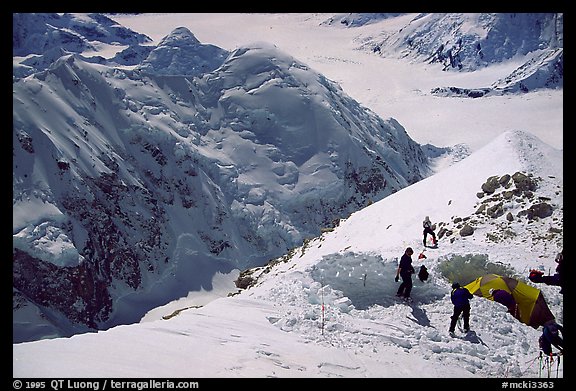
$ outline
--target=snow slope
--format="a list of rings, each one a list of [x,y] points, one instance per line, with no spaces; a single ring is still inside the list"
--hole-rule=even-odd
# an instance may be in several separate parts
[[[391,377],[395,378],[504,377],[533,378],[547,374],[539,369],[537,340],[540,332],[513,319],[500,304],[481,298],[472,299],[471,326],[474,333],[468,340],[449,337],[447,330],[452,309],[449,299],[449,283],[439,271],[439,265],[455,255],[483,254],[492,262],[501,263],[525,279],[529,268],[554,269],[554,256],[562,247],[563,185],[562,152],[550,147],[528,133],[519,131],[505,133],[469,157],[352,215],[337,227],[265,267],[253,269],[256,284],[231,297],[217,299],[199,308],[180,302],[181,312],[166,309],[164,320],[157,314],[136,325],[119,326],[109,330],[62,339],[45,340],[13,345],[13,377],[177,377],[192,378],[215,377]],[[406,246],[412,246],[418,255],[421,251],[421,221],[426,214],[435,222],[449,228],[458,215],[475,226],[474,235],[465,237],[456,235],[442,238],[437,249],[426,249],[424,261],[414,258],[415,267],[424,263],[432,274],[428,282],[415,281],[413,291],[414,305],[407,305],[392,299],[398,284],[393,281],[397,260]],[[538,183],[533,199],[526,204],[518,198],[504,204],[514,216],[513,220],[475,216],[482,184],[492,175],[513,174],[518,171],[531,173]],[[539,286],[558,322],[563,323],[563,298],[556,286]],[[554,210],[552,216],[530,220],[518,213],[545,197]],[[489,239],[491,230],[501,231],[505,228],[514,234],[496,241]],[[558,368],[558,377],[563,377],[563,359]],[[550,236],[551,228],[560,228],[560,232]],[[550,376],[557,376],[553,365]]]

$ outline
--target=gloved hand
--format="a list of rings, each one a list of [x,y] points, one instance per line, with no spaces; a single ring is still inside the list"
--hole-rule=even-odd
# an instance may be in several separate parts
[[[396,276],[395,278],[395,282],[398,282],[399,280],[399,276]]]

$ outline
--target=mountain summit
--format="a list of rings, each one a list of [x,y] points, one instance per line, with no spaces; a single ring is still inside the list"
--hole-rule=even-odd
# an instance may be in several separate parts
[[[184,27],[178,27],[167,36],[152,50],[148,56],[137,68],[144,73],[160,75],[167,75],[198,76],[202,74],[210,72],[222,65],[228,54],[228,52],[213,45],[204,45],[199,42],[190,30]]]

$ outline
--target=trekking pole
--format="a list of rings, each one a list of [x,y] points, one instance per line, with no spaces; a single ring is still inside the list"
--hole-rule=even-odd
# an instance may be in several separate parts
[[[324,302],[324,288],[322,285],[321,298],[321,333],[323,336],[324,324],[324,313],[325,309]]]
[[[543,377],[541,376],[542,372],[542,351],[540,351],[539,354],[539,378]]]
[[[558,378],[559,367],[560,363],[560,355],[558,355],[557,364],[556,374],[556,378]]]

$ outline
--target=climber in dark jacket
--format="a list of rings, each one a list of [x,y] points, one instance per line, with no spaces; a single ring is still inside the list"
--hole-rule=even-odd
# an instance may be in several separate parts
[[[539,339],[539,344],[542,351],[547,355],[552,354],[552,346],[556,347],[563,355],[563,337],[561,337],[560,334],[563,336],[563,326],[559,325],[555,320],[550,320],[543,325],[543,332]]]
[[[402,278],[402,282],[397,291],[396,296],[399,297],[404,297],[405,299],[409,299],[413,284],[412,279],[412,275],[415,271],[412,265],[412,261],[411,257],[414,252],[412,248],[408,247],[402,257],[401,257],[394,281],[398,282],[400,277]]]
[[[460,315],[462,314],[464,323],[464,332],[468,332],[470,328],[469,325],[470,309],[470,305],[469,300],[473,298],[473,295],[466,288],[462,287],[457,282],[452,284],[451,300],[454,307],[453,315],[451,316],[451,320],[449,330],[450,334],[454,333],[456,324]]]

